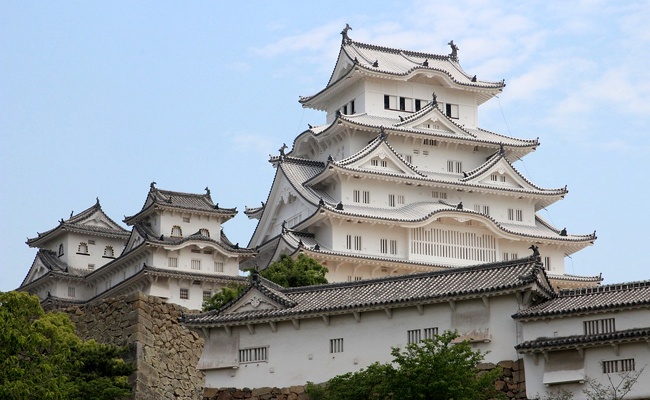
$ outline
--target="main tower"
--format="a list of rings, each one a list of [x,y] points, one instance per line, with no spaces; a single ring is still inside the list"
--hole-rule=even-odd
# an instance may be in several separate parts
[[[513,163],[536,149],[539,144],[538,139],[518,139],[479,128],[478,108],[506,88],[504,81],[485,81],[465,72],[459,63],[457,46],[451,41],[450,55],[439,55],[384,47],[354,41],[348,35],[349,28],[343,29],[340,52],[332,74],[324,89],[313,95],[299,98],[302,106],[326,112],[326,124],[313,126],[296,137],[289,153],[282,147],[278,156],[272,156],[269,161],[277,170],[267,201],[262,207],[247,208],[246,215],[260,220],[248,246],[258,248],[257,259],[244,262],[243,266],[259,265],[263,268],[283,254],[302,252],[315,258],[329,269],[329,281],[344,281],[508,260],[528,255],[533,244],[538,248],[549,277],[556,286],[571,287],[597,285],[600,277],[583,277],[565,274],[564,258],[592,244],[596,234],[569,234],[566,229],[557,229],[538,215],[538,211],[562,199],[568,192],[566,187],[548,189],[537,186],[518,172]]]

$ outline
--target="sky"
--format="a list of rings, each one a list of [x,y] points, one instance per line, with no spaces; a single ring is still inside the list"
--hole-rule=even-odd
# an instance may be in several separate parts
[[[231,240],[246,246],[257,223],[243,215],[244,208],[265,202],[275,173],[267,158],[308,127],[325,123],[325,113],[301,108],[297,97],[317,93],[329,80],[340,46],[342,28],[349,22],[353,41],[448,55],[450,39],[457,43],[462,67],[483,80],[506,80],[505,92],[479,107],[480,127],[524,139],[539,138],[541,146],[514,166],[540,187],[555,188],[568,185],[569,195],[539,214],[572,234],[598,233],[597,243],[566,259],[566,273],[594,276],[602,273],[606,283],[650,279],[650,265],[641,249],[649,244],[650,212],[634,204],[648,196],[650,161],[650,1],[451,1],[390,1],[320,2],[298,1],[179,2],[163,1],[0,1],[0,292],[17,288],[25,277],[36,253],[24,240],[56,226],[59,220],[93,205],[97,196],[105,212],[116,222],[140,210],[153,180],[160,189],[200,193],[209,186],[214,201],[241,212],[223,227]]]

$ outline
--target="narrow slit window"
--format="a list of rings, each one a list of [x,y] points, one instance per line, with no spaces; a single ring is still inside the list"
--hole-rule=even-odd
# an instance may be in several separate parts
[[[60,257],[64,255],[64,248],[63,244],[60,244],[58,250],[58,256]]]
[[[352,100],[350,103],[350,112],[351,114],[355,114],[355,100]]]

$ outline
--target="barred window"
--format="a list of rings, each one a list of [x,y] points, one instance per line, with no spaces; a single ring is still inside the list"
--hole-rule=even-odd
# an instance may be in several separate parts
[[[551,258],[549,257],[544,257],[544,266],[547,271],[550,271],[551,269]]]
[[[448,160],[447,163],[447,171],[451,173],[462,173],[462,162],[460,161]]]
[[[437,336],[438,332],[438,328],[436,327],[433,327],[429,328],[425,328],[424,331],[424,339],[433,339],[436,334]]]
[[[632,359],[612,360],[602,362],[602,367],[603,373],[609,374],[610,373],[617,373],[635,371],[635,359],[631,358]]]
[[[58,251],[58,255],[59,257],[64,255],[64,248],[63,244],[60,244],[59,247]]]
[[[607,333],[611,333],[616,331],[615,326],[615,318],[608,318],[606,319],[601,319],[585,321],[583,322],[584,332],[587,335],[591,335]]]
[[[224,272],[224,263],[222,262],[214,262],[214,271],[217,272]]]
[[[358,190],[353,190],[353,202],[358,203],[360,202],[360,191]]]
[[[201,270],[201,260],[196,259],[192,259],[191,262],[191,269],[196,270]]]
[[[343,338],[338,338],[336,339],[330,339],[330,353],[341,353],[344,351],[343,344]]]
[[[240,349],[239,352],[239,363],[265,362],[268,360],[268,354],[267,347],[258,347],[254,348]]]
[[[74,298],[75,296],[75,287],[73,287],[69,286],[68,289],[68,297],[70,297]]]
[[[443,192],[436,191],[432,191],[432,197],[435,198],[443,199],[447,199],[447,193]]]
[[[212,295],[211,291],[203,291],[203,301],[209,301],[211,299]]]
[[[421,340],[421,331],[420,329],[417,329],[413,330],[408,330],[407,333],[407,343],[410,344],[415,343],[419,343]]]
[[[208,230],[209,229],[203,228],[199,230],[200,235],[207,237],[210,237],[210,231]]]
[[[172,268],[177,268],[178,266],[178,258],[174,257],[169,257],[168,260],[168,266]]]
[[[523,211],[520,209],[510,209],[512,208],[508,209],[508,220],[515,221],[513,220],[519,221],[523,221]]]
[[[180,288],[180,293],[179,291],[180,299],[189,299],[189,289],[185,288]]]

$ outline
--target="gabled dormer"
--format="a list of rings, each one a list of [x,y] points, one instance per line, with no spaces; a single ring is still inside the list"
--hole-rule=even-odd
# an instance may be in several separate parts
[[[236,208],[225,208],[212,202],[210,191],[206,186],[206,194],[197,194],[162,190],[155,187],[155,182],[153,182],[142,209],[136,214],[125,218],[124,222],[129,225],[134,225],[139,222],[150,228],[155,236],[169,236],[175,238],[182,238],[199,232],[203,236],[219,241],[220,239],[221,224],[234,217],[237,213]]]

